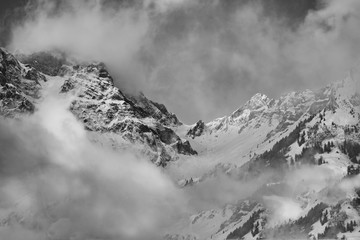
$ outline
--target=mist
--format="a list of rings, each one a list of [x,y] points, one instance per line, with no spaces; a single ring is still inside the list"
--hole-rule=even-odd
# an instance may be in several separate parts
[[[64,1],[39,0],[28,3],[27,16],[12,29],[12,36],[9,46],[13,51],[30,52],[57,49],[87,60],[92,59],[105,62],[116,80],[117,86],[130,92],[142,91],[151,99],[163,103],[185,123],[192,123],[200,119],[207,121],[231,113],[258,91],[275,98],[284,92],[295,90],[316,89],[334,81],[341,80],[350,69],[358,63],[359,53],[358,41],[360,37],[358,32],[359,20],[357,14],[360,4],[357,0],[333,1],[325,1],[316,9],[304,9],[300,18],[298,12],[288,12],[295,17],[286,16],[274,6],[268,6],[276,1],[265,4],[261,1],[189,1],[185,0],[107,1],[94,0]],[[284,3],[279,3],[280,9]]]
[[[181,216],[186,209],[184,197],[172,181],[159,169],[145,159],[141,159],[127,152],[118,152],[94,145],[86,137],[86,131],[67,108],[72,98],[49,98],[39,105],[39,109],[34,115],[22,120],[0,120],[0,127],[2,151],[0,157],[1,161],[0,212],[8,217],[4,218],[5,225],[0,228],[0,239],[18,240],[23,239],[121,239],[160,239],[163,233],[177,217]]]
[[[84,127],[69,110],[70,103],[74,100],[73,94],[58,94],[61,83],[52,78],[49,83],[44,84],[42,99],[33,115],[24,116],[20,119],[0,119],[0,172],[0,214],[3,223],[0,228],[0,239],[15,240],[28,239],[45,240],[121,239],[125,240],[162,239],[181,219],[187,219],[195,213],[212,208],[220,208],[229,203],[235,204],[240,200],[248,197],[267,180],[266,176],[259,178],[255,181],[242,182],[226,175],[219,174],[216,178],[188,188],[180,188],[164,169],[157,167],[146,158],[133,154],[132,150],[115,150],[110,147],[97,145],[89,140],[87,132]]]
[[[319,200],[330,205],[336,204],[341,200],[346,200],[346,194],[360,185],[355,182],[360,178],[357,177],[353,179],[344,179],[344,175],[325,165],[317,166],[302,165],[288,171],[280,183],[274,183],[275,189],[278,184],[278,194],[269,194],[265,192],[262,198],[267,209],[271,212],[268,223],[270,228],[278,225],[285,224],[292,220],[296,220],[308,213],[307,205],[312,203],[311,199],[315,196],[317,196],[315,202]]]
[[[48,100],[33,117],[24,121],[0,121],[1,169],[0,200],[0,212],[5,223],[0,229],[0,238],[10,240],[32,239],[36,240],[89,239],[122,239],[127,240],[160,239],[181,219],[186,219],[194,213],[211,208],[220,208],[229,203],[234,203],[251,195],[253,191],[264,183],[264,179],[252,182],[242,183],[225,176],[220,176],[208,182],[184,189],[179,188],[162,170],[148,161],[125,151],[116,152],[109,148],[97,146],[86,138],[86,132],[73,115],[62,106],[69,101]]]

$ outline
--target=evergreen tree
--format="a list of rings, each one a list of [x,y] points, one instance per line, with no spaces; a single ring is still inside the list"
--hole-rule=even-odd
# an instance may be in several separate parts
[[[327,218],[328,212],[327,210],[326,210],[323,217],[319,219],[321,220],[320,221],[321,225],[324,225],[328,220],[328,216]]]

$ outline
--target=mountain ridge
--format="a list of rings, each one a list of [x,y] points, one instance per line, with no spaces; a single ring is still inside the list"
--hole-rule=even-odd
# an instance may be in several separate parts
[[[83,124],[88,131],[100,132],[111,132],[119,134],[130,144],[136,143],[146,147],[141,151],[150,156],[150,160],[158,165],[164,166],[170,161],[177,158],[177,154],[197,154],[188,141],[181,140],[170,127],[183,124],[177,118],[175,114],[168,112],[165,106],[149,100],[141,93],[134,95],[125,94],[114,85],[113,80],[103,63],[97,63],[85,65],[68,65],[69,61],[64,60],[50,54],[43,53],[30,55],[28,59],[22,56],[27,64],[22,64],[11,54],[1,48],[1,53],[6,57],[1,63],[5,73],[4,78],[17,85],[6,84],[1,90],[6,91],[3,96],[9,96],[11,102],[18,98],[22,101],[17,105],[20,113],[23,109],[23,105],[29,104],[28,112],[33,113],[36,109],[36,101],[28,94],[23,91],[22,85],[26,85],[29,77],[31,87],[36,89],[36,98],[40,98],[41,86],[38,82],[47,80],[44,75],[38,71],[45,70],[46,73],[63,78],[64,82],[59,90],[60,94],[72,94],[76,96],[69,108],[73,113]],[[13,115],[13,111],[9,109],[8,113],[3,115]],[[44,60],[48,65],[43,66]],[[3,108],[7,108],[3,102]],[[16,92],[11,96],[12,91]]]
[[[97,145],[129,150],[139,153],[158,166],[176,182],[183,191],[199,188],[209,183],[215,186],[225,179],[225,183],[249,185],[252,191],[240,197],[238,188],[234,198],[219,207],[191,213],[164,236],[167,240],[194,239],[287,239],[302,237],[315,239],[351,236],[360,231],[360,197],[357,185],[353,183],[360,172],[360,114],[359,75],[356,69],[350,71],[346,78],[320,89],[286,93],[277,99],[271,99],[259,92],[229,115],[206,123],[200,120],[192,126],[182,124],[174,114],[169,112],[164,105],[150,100],[143,94],[131,95],[114,86],[114,81],[103,63],[76,64],[50,57],[45,54],[32,55],[22,63],[4,49],[0,49],[0,114],[8,118],[23,118],[35,112],[46,81],[58,81],[57,95],[72,97],[68,109],[87,131],[87,137]],[[295,215],[289,207],[297,209]]]
[[[200,121],[191,127],[187,134],[195,142],[212,144],[212,148],[226,148],[226,151],[220,152],[217,156],[226,155],[228,159],[224,158],[214,164],[213,170],[197,176],[187,177],[179,182],[184,188],[204,184],[222,174],[235,178],[240,178],[242,182],[250,182],[270,171],[272,177],[265,179],[263,187],[258,188],[260,195],[252,194],[249,199],[240,200],[230,206],[234,209],[224,220],[220,220],[228,206],[203,212],[190,218],[201,218],[200,223],[190,223],[194,239],[322,239],[326,238],[335,239],[343,237],[358,239],[359,219],[358,191],[356,187],[345,190],[340,186],[352,178],[357,179],[360,157],[360,109],[358,89],[359,78],[355,78],[353,69],[345,79],[334,83],[315,91],[292,92],[284,95],[278,99],[266,101],[270,104],[258,104],[259,108],[246,104],[235,111],[237,119],[232,114],[207,123]],[[302,215],[275,223],[273,219],[278,210],[270,208],[271,202],[278,203],[277,207],[282,207],[282,202],[298,207]],[[289,174],[300,184],[291,187],[297,192],[284,196],[276,189],[280,181],[281,185],[288,186]],[[213,232],[206,226],[212,222],[219,224],[214,227],[220,230],[206,237],[200,237],[199,233],[204,231]],[[259,208],[243,209],[239,206],[249,200],[254,201],[254,196]],[[328,171],[327,180],[314,180],[307,174],[317,174],[321,175]],[[229,148],[230,141],[223,144],[227,137],[242,144],[243,149],[237,148],[236,143]],[[233,216],[238,216],[242,211],[247,213],[236,221]],[[302,175],[303,168],[311,173]],[[246,150],[246,142],[250,142],[250,147]],[[317,183],[323,186],[313,188]],[[306,187],[301,191],[300,185]],[[229,164],[224,162],[230,158]],[[262,95],[256,94],[255,99]]]

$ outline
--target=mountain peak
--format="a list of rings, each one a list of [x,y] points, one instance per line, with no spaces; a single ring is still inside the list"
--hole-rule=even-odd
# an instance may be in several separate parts
[[[249,99],[244,105],[235,111],[231,114],[231,118],[238,118],[239,116],[244,114],[244,112],[248,112],[252,110],[257,110],[265,107],[266,108],[267,108],[269,103],[270,103],[271,99],[269,99],[265,94],[259,93],[257,93]]]
[[[260,107],[265,106],[269,103],[271,99],[270,99],[264,94],[260,93],[256,93],[256,94],[252,96],[248,102],[246,102],[245,106],[247,106],[251,108],[256,108]]]

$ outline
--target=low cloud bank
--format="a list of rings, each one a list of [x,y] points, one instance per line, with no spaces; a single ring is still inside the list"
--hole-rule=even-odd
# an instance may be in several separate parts
[[[21,121],[0,121],[1,138],[0,142],[2,146],[1,161],[0,211],[8,224],[0,227],[0,238],[12,240],[31,239],[159,239],[161,235],[181,213],[185,206],[183,197],[171,180],[162,173],[160,169],[143,159],[138,158],[125,152],[116,153],[110,150],[93,145],[87,140],[84,128],[67,109],[68,101],[63,99],[47,99],[34,115]]]

